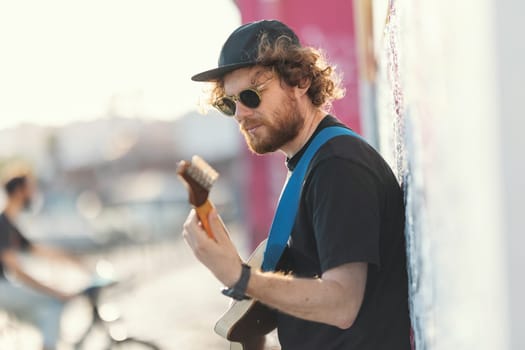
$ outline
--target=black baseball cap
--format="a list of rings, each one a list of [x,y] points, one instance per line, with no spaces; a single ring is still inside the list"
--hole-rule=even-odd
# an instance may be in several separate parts
[[[289,37],[294,45],[300,46],[299,40],[296,34],[290,28],[280,21],[274,20],[263,20],[245,24],[236,29],[228,38],[224,44],[221,50],[218,62],[218,67],[195,75],[191,79],[194,81],[214,81],[237,69],[254,65],[257,63],[258,48],[262,34],[266,32],[268,40],[272,43],[280,37],[285,36]]]

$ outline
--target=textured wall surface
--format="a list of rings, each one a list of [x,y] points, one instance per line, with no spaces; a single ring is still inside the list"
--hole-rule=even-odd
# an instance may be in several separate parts
[[[379,64],[378,87],[378,116],[380,149],[395,171],[405,190],[407,207],[407,246],[409,257],[411,312],[417,349],[508,349],[506,281],[503,253],[500,174],[495,166],[499,161],[499,139],[493,132],[499,127],[494,97],[496,90],[492,42],[492,22],[489,1],[391,0],[387,2],[374,2],[375,45]]]
[[[525,99],[525,90],[522,85],[525,80],[525,40],[521,37],[525,30],[525,23],[522,18],[525,11],[525,3],[521,0],[500,0],[494,5],[495,23],[495,50],[498,54],[497,60],[499,93],[499,107],[498,114],[500,122],[499,135],[501,142],[501,161],[500,168],[504,174],[503,180],[504,231],[506,238],[506,249],[508,285],[508,294],[510,318],[510,349],[525,349],[525,280],[524,276],[525,256],[524,252],[525,240],[523,220],[525,189],[525,158],[522,153],[525,148],[525,139],[522,134],[525,129],[525,121],[523,107]]]

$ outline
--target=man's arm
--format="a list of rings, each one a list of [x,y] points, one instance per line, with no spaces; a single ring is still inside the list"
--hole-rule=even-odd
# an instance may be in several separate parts
[[[319,278],[311,279],[286,276],[279,273],[253,271],[249,283],[247,293],[258,300],[285,313],[304,319],[324,323],[342,328],[349,328],[353,323],[357,315],[363,300],[366,283],[367,263],[349,263],[328,270]],[[183,235],[197,257],[224,285],[231,287],[236,283],[241,274],[241,260],[215,210],[210,215],[210,223],[216,240],[210,239],[199,223],[194,210],[185,222]]]
[[[15,276],[16,278],[27,286],[64,301],[68,300],[72,296],[63,292],[46,285],[45,285],[34,278],[24,271],[19,261],[16,250],[8,249],[0,252],[0,259],[5,268]]]
[[[252,272],[248,286],[247,294],[252,297],[268,305],[291,315],[302,319],[324,323],[344,329],[350,328],[355,320],[363,300],[366,283],[367,271],[367,263],[348,263],[326,271],[320,278],[298,278],[277,273],[266,273],[258,271]]]
[[[89,272],[87,268],[83,262],[77,257],[61,249],[37,243],[31,243],[31,251],[34,255],[38,256],[52,260],[64,262],[78,267],[81,269]]]

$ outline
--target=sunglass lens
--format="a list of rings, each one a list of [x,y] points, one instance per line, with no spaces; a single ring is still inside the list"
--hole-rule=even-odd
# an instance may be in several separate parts
[[[235,114],[236,106],[235,101],[230,98],[226,97],[223,97],[215,104],[218,109],[223,113],[229,116],[233,116]]]
[[[257,92],[253,90],[249,89],[240,92],[239,97],[240,101],[247,107],[252,108],[256,108],[259,106],[261,101],[259,96]]]

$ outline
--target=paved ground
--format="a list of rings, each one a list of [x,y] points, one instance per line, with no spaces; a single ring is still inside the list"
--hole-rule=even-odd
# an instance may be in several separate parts
[[[123,311],[123,318],[127,323],[130,334],[140,337],[154,340],[164,349],[218,349],[225,348],[225,342],[213,333],[213,326],[215,321],[221,314],[227,305],[228,300],[220,294],[220,285],[206,269],[196,263],[188,248],[180,242],[176,244],[157,247],[156,258],[145,258],[144,261],[149,261],[153,266],[141,266],[147,276],[138,288],[119,298],[118,303]]]
[[[214,323],[227,307],[228,299],[220,294],[220,285],[206,269],[196,262],[189,249],[181,239],[157,245],[117,249],[104,255],[90,256],[92,261],[103,257],[113,263],[118,274],[125,276],[133,275],[136,279],[135,285],[111,298],[119,307],[130,335],[155,341],[163,349],[188,349],[228,349],[228,344],[213,332]],[[38,349],[39,336],[37,332],[26,325],[5,326],[6,320],[2,326],[2,314],[0,314],[0,350],[27,350]],[[238,234],[233,237],[242,248],[244,239]]]

